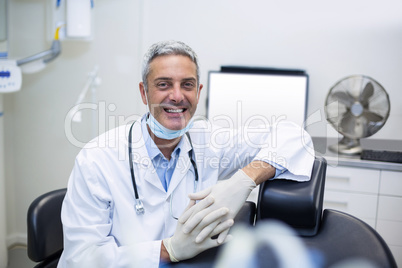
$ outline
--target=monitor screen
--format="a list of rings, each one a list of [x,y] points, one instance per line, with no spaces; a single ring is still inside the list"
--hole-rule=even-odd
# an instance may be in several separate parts
[[[307,100],[308,74],[297,72],[252,73],[227,72],[209,71],[208,87],[207,110],[207,116],[211,123],[225,127],[256,126],[267,122],[272,124],[280,120],[290,120],[301,126],[303,125],[306,115]]]

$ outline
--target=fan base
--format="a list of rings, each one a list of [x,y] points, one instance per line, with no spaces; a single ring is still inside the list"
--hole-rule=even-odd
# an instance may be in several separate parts
[[[362,152],[362,148],[360,144],[360,140],[358,139],[353,139],[345,137],[343,137],[338,143],[333,145],[329,146],[329,149],[333,152],[340,154],[349,155],[357,155],[361,153]]]

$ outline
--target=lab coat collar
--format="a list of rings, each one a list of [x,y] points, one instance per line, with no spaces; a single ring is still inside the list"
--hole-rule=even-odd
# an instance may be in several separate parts
[[[135,163],[140,164],[145,167],[149,167],[153,165],[149,158],[147,150],[145,146],[145,142],[147,142],[142,133],[141,126],[141,120],[145,117],[143,117],[134,122],[134,123],[132,131],[132,143],[133,161]],[[127,133],[126,137],[128,137],[129,133],[127,130]],[[126,129],[129,129],[131,127],[126,127]]]

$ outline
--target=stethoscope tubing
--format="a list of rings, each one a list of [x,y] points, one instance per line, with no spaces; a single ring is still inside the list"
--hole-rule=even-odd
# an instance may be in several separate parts
[[[135,121],[131,126],[129,131],[128,142],[128,148],[129,160],[131,176],[134,190],[135,198],[137,200],[139,200],[139,196],[137,187],[135,179],[133,163],[132,154],[132,129],[135,123]]]
[[[132,131],[133,127],[136,122],[136,120],[131,126],[129,131],[128,140],[128,148],[129,160],[130,170],[135,197],[136,201],[136,205],[135,206],[137,215],[138,214],[143,214],[145,210],[144,209],[143,205],[139,197],[138,190],[135,177],[134,170],[132,155]],[[186,132],[186,135],[190,143],[191,149],[188,153],[189,155],[190,160],[194,170],[195,176],[194,188],[194,192],[196,191],[198,184],[199,177],[198,170],[196,162],[193,157],[193,147],[192,142],[190,136],[188,132]],[[172,213],[172,206],[173,192],[172,195],[170,199],[170,212],[172,217],[177,220],[178,218],[174,217]],[[195,158],[195,153],[194,156]]]

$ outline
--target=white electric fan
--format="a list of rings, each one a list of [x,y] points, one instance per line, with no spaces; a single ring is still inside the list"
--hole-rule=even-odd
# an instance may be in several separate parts
[[[349,155],[361,154],[362,150],[359,139],[371,136],[381,129],[387,120],[390,112],[390,102],[388,94],[382,86],[376,81],[370,77],[362,75],[352,75],[344,78],[337,82],[330,90],[327,96],[325,104],[325,110],[327,121],[340,133],[344,136],[337,144],[329,146],[330,150],[337,153]]]

